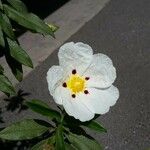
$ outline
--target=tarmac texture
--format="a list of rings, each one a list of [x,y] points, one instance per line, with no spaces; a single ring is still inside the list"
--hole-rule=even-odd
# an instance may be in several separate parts
[[[120,97],[115,106],[112,107],[108,113],[98,118],[99,121],[108,129],[108,133],[104,134],[99,134],[87,131],[105,147],[105,150],[147,150],[150,146],[150,0],[111,0],[102,11],[86,24],[75,34],[67,40],[76,42],[80,41],[89,44],[93,49],[95,53],[103,53],[107,55],[112,59],[117,71],[117,79],[115,83],[120,92]],[[46,79],[46,74],[48,70],[52,65],[58,65],[58,60],[57,56],[58,50],[55,50],[40,66],[36,68],[18,85],[18,89],[21,89],[26,92],[31,94],[26,98],[33,98],[40,99],[49,103],[52,108],[56,108],[52,98],[49,94]],[[17,111],[11,112],[4,112],[3,117],[6,125],[22,118],[31,117],[41,117],[26,110],[19,113]],[[4,108],[7,102],[1,101],[1,106]]]

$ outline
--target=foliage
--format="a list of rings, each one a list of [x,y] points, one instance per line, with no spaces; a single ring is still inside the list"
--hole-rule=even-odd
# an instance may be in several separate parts
[[[22,140],[31,139],[39,136],[42,135],[47,132],[49,133],[47,137],[39,142],[31,148],[33,149],[31,150],[45,150],[43,149],[50,150],[85,150],[83,149],[90,150],[101,150],[102,148],[100,144],[86,133],[84,129],[84,127],[97,131],[101,133],[106,132],[106,129],[99,123],[95,121],[95,117],[93,120],[86,122],[81,122],[69,116],[62,109],[60,113],[59,111],[53,110],[45,103],[39,100],[34,99],[27,102],[26,105],[30,108],[35,112],[38,113],[43,116],[47,117],[47,122],[42,120],[26,119],[23,120],[19,122],[13,124],[0,131],[0,138],[7,140]]]
[[[100,144],[94,139],[85,132],[84,128],[88,128],[100,133],[108,132],[99,122],[95,121],[97,116],[93,119],[89,121],[85,122],[81,122],[67,115],[65,111],[58,107],[61,111],[52,110],[47,104],[42,101],[35,99],[26,102],[26,106],[30,108],[34,112],[39,114],[46,118],[47,121],[43,120],[31,119],[25,119],[21,121],[14,123],[0,131],[0,139],[2,140],[17,141],[32,140],[38,137],[42,140],[38,142],[30,149],[33,150],[94,150],[101,150],[102,148]],[[39,33],[45,35],[49,35],[55,38],[54,33],[58,28],[57,26],[50,24],[44,23],[39,17],[32,13],[29,13],[24,3],[20,0],[0,0],[0,52],[4,55],[9,66],[13,74],[19,82],[23,77],[23,72],[22,65],[33,68],[33,64],[31,59],[24,49],[20,45],[18,41],[14,32],[14,28],[11,22],[14,22],[23,27],[34,33]],[[0,91],[4,92],[5,94],[10,95],[15,99],[16,92],[10,80],[5,75],[4,69],[0,64]],[[20,95],[21,98],[21,92]]]
[[[22,67],[23,65],[28,67],[33,68],[33,64],[31,59],[24,49],[21,47],[18,41],[14,31],[15,31],[13,24],[14,22],[19,25],[34,33],[39,33],[43,35],[49,35],[53,37],[54,37],[54,33],[58,28],[58,27],[52,24],[48,24],[46,23],[37,16],[35,14],[28,12],[27,8],[24,3],[20,0],[0,0],[0,53],[4,56],[5,56],[7,62],[13,74],[18,81],[21,81],[23,78],[23,71]],[[4,70],[2,66],[0,66],[0,90],[8,95],[14,95],[16,94],[12,84],[6,76],[4,72]]]

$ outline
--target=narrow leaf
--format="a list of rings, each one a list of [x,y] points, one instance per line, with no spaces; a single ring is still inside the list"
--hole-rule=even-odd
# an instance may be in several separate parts
[[[51,137],[45,140],[43,140],[39,142],[30,149],[32,150],[54,150],[54,141],[52,141],[53,137]]]
[[[15,35],[14,34],[13,29],[10,22],[8,17],[4,14],[3,15],[0,11],[0,24],[2,29],[9,38],[14,39],[15,39]]]
[[[2,1],[0,0],[0,9],[3,10],[3,8]]]
[[[65,150],[78,150],[71,144],[65,143]]]
[[[0,74],[3,74],[4,73],[4,69],[0,64]]]
[[[43,21],[37,16],[31,13],[24,14],[13,9],[7,5],[2,6],[4,7],[5,12],[11,19],[15,21],[20,25],[21,25],[31,30],[32,31],[47,35],[50,35],[54,37],[54,34],[50,27]]]
[[[23,77],[23,75],[22,64],[21,64],[12,57],[11,58],[10,54],[6,53],[5,57],[8,64],[13,74],[18,81],[22,81]]]
[[[13,74],[18,81],[22,81],[23,75],[23,73],[22,64],[16,60],[10,55],[10,51],[9,46],[7,41],[6,41],[5,56],[7,62]]]
[[[56,147],[55,145],[56,150],[65,150],[65,145],[64,141],[63,130],[61,125],[59,125],[56,131]]]
[[[18,45],[16,41],[12,41],[11,39],[7,38],[8,43],[10,51],[10,55],[15,59],[22,64],[23,64],[29,67],[33,68],[33,65],[31,60],[27,53],[22,49],[20,45]]]
[[[48,130],[48,128],[37,123],[34,120],[30,119],[26,119],[20,122],[15,123],[4,129],[0,132],[0,138],[10,140],[20,140],[31,139],[37,137],[41,135]]]
[[[12,84],[5,75],[0,74],[0,91],[7,93],[11,95],[15,95],[16,94]]]
[[[102,125],[97,122],[93,120],[90,121],[82,123],[82,125],[86,127],[94,130],[100,132],[107,132],[107,131]]]
[[[44,107],[49,109],[49,105],[41,100],[35,99],[30,100],[28,103],[27,101],[27,105],[29,103],[40,105]]]
[[[61,117],[59,113],[60,112],[54,111],[56,110],[51,109],[47,106],[48,105],[43,102],[39,100],[30,100],[32,101],[28,101],[26,104],[31,110],[44,116],[46,116],[52,119],[54,119],[54,118],[58,120],[56,121],[59,121]]]
[[[47,140],[43,140],[39,142],[30,149],[33,150],[43,150],[44,148],[44,146],[47,142]]]
[[[25,5],[21,0],[6,0],[18,11],[24,13],[28,13],[27,7]]]
[[[3,32],[0,24],[0,46],[5,47],[5,43],[3,35]]]
[[[75,147],[79,150],[102,150],[102,148],[99,143],[92,139],[90,139],[81,135],[78,135],[70,133],[68,136],[68,140],[70,141],[73,146],[74,144],[74,148]]]

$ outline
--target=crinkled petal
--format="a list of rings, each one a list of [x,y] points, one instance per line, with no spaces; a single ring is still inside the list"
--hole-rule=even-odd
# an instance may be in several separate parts
[[[65,88],[60,88],[59,95],[54,95],[54,100],[58,102],[59,100],[59,103],[62,99],[62,104],[64,108],[68,115],[72,116],[77,119],[78,119],[83,122],[86,121],[90,120],[94,117],[94,113],[89,110],[86,106],[86,104],[85,106],[77,95],[76,98],[72,98],[71,94],[69,90]]]
[[[55,89],[62,81],[65,75],[63,70],[62,67],[58,66],[53,66],[48,70],[46,79],[47,79],[48,84],[48,88],[51,95],[53,95]]]
[[[83,75],[91,78],[87,81],[87,87],[103,88],[107,88],[110,87],[115,80],[116,78],[116,69],[115,69],[111,60],[108,56],[104,55],[105,54],[98,53],[93,56],[93,60],[90,66]]]
[[[64,95],[63,97],[64,91],[63,93],[64,88],[61,84],[60,86],[58,86],[55,90],[53,94],[53,98],[56,103],[60,105],[64,104],[63,103],[63,99]]]
[[[87,107],[94,113],[99,114],[104,114],[108,112],[111,105],[112,107],[116,102],[119,97],[119,93],[118,89],[114,86],[113,85],[107,89],[103,90],[98,89],[94,88],[91,88],[87,89],[89,92],[89,94],[80,94],[80,98],[82,101],[86,106]]]
[[[60,47],[58,54],[59,62],[61,66],[67,70],[68,71],[66,72],[71,71],[69,72],[70,74],[73,69],[76,69],[79,74],[82,74],[87,68],[90,64],[92,60],[93,56],[93,52],[92,48],[88,45],[81,42],[76,43],[72,42],[68,42],[70,43],[67,43]]]

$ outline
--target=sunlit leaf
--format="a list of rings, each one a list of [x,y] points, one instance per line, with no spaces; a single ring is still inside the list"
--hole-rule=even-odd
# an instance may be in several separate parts
[[[0,138],[10,140],[20,140],[31,139],[39,136],[46,132],[48,129],[48,128],[39,124],[33,120],[31,119],[26,119],[24,120],[13,124],[8,127],[7,127],[0,132]]]
[[[53,24],[46,23],[49,27],[49,29],[50,27],[52,31],[55,32],[59,29],[59,27]]]

